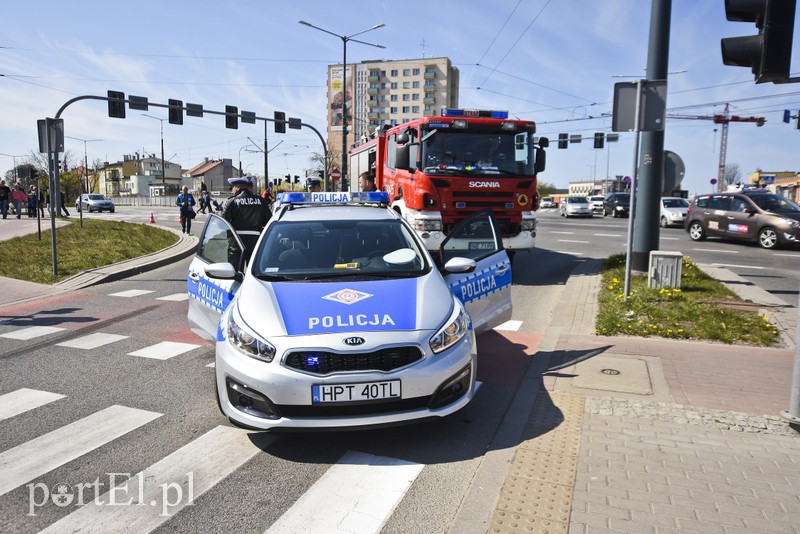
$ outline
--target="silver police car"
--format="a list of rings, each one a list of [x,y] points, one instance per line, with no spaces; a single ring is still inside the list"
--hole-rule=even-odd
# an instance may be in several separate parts
[[[259,429],[315,429],[385,425],[450,415],[468,404],[474,395],[477,357],[475,334],[511,318],[511,268],[498,227],[488,210],[473,215],[461,223],[442,244],[440,269],[410,225],[389,207],[387,193],[282,193],[279,208],[263,231],[249,261],[243,259],[239,239],[225,220],[210,215],[201,235],[198,251],[188,270],[189,324],[197,334],[216,343],[216,392],[221,412],[237,425]]]

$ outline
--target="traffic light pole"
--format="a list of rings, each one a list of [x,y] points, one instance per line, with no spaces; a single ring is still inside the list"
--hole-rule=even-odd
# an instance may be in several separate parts
[[[659,231],[660,201],[664,163],[664,130],[658,131],[646,131],[642,132],[641,155],[639,159],[640,168],[638,186],[631,191],[632,195],[636,195],[637,211],[634,221],[633,251],[630,259],[632,270],[645,273],[648,269],[650,252],[659,248]],[[671,0],[652,0],[650,34],[646,80],[650,81],[667,79],[671,5]]]

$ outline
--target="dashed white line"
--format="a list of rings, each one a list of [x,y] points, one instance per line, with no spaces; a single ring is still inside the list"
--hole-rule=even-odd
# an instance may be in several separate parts
[[[156,359],[165,360],[192,350],[199,347],[200,345],[176,342],[162,342],[130,353],[127,355]]]
[[[140,290],[135,289],[109,294],[109,296],[130,298],[139,296],[155,292],[151,290]]]
[[[732,250],[712,249],[702,248],[695,248],[692,250],[703,252],[715,252],[719,253],[738,254],[739,252],[740,251]]]
[[[558,241],[560,242],[569,243],[588,244],[589,242],[588,241],[578,240],[571,240],[559,239]]]
[[[93,349],[108,344],[128,338],[128,336],[98,332],[67,341],[56,345],[69,348],[86,349]]]
[[[58,332],[65,330],[64,328],[47,326],[32,326],[11,332],[0,334],[0,337],[11,339],[24,340],[28,340]]]
[[[743,265],[733,264],[715,263],[710,264],[713,266],[720,267],[725,267],[740,268],[753,269],[762,270],[765,268],[760,266]]]
[[[186,301],[189,297],[188,293],[184,292],[185,293],[179,293],[165,296],[156,298],[155,300],[170,301]]]
[[[45,391],[23,388],[0,396],[0,420],[7,419],[65,397],[64,395]]]

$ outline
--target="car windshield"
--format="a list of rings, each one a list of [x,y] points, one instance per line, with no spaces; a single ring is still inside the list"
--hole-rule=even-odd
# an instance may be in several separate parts
[[[105,198],[103,195],[99,194],[92,194],[87,197],[91,200],[105,200]]]
[[[424,173],[431,174],[471,177],[477,175],[501,177],[502,176],[535,176],[534,165],[532,134],[528,132],[520,132],[509,130],[453,130],[431,129],[422,138],[422,158]]]
[[[583,196],[572,196],[568,197],[568,203],[588,203],[587,197]]]
[[[321,280],[335,278],[371,279],[421,276],[430,270],[430,266],[411,232],[398,220],[333,220],[329,221],[277,222],[268,227],[254,262],[253,274],[264,280]]]
[[[619,204],[629,204],[630,200],[630,194],[628,193],[623,193],[615,195],[611,200],[616,203]]]
[[[762,195],[753,195],[749,197],[757,204],[761,209],[776,213],[800,213],[800,206],[788,199],[779,195],[766,194]]]
[[[689,202],[685,199],[679,198],[666,198],[661,200],[665,208],[684,208],[689,206]]]

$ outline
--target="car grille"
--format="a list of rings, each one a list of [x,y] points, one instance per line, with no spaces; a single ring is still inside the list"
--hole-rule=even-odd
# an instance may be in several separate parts
[[[277,407],[282,417],[293,418],[325,418],[352,417],[395,413],[426,409],[431,399],[430,395],[414,398],[381,402],[373,402],[360,404],[330,405],[278,405]]]
[[[367,353],[336,353],[324,351],[300,351],[290,353],[284,360],[284,366],[304,372],[320,375],[327,375],[332,373],[366,371],[391,371],[408,365],[420,360],[423,356],[422,352],[418,347],[410,346],[389,348]]]

